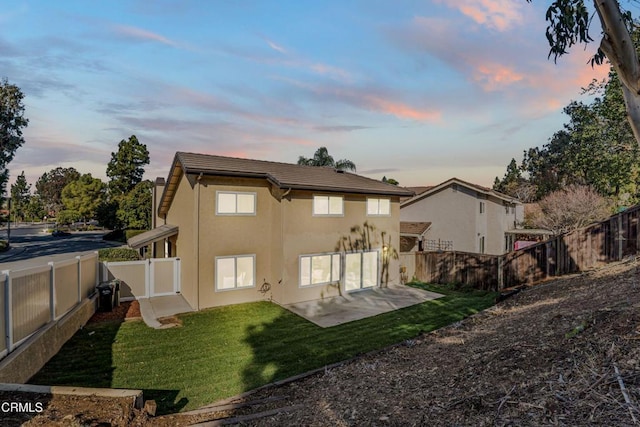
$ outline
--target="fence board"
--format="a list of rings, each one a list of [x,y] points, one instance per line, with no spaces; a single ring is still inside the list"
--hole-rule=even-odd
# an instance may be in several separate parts
[[[94,294],[97,283],[98,271],[98,253],[78,257],[80,265],[79,270],[80,278],[81,298],[86,298]]]
[[[561,235],[531,246],[499,256],[494,256],[456,252],[415,252],[415,276],[422,281],[434,283],[461,283],[480,289],[496,290],[523,284],[531,284],[553,277],[597,268],[606,263],[622,259],[623,256],[635,254],[640,246],[640,204],[598,223]]]
[[[3,273],[0,273],[0,331],[5,331],[6,325],[6,320],[7,311],[5,295],[6,289],[7,279],[7,275]],[[6,339],[0,339],[0,357],[4,357],[8,351]]]
[[[12,312],[12,345],[16,345],[21,341],[35,332],[41,327],[47,324],[51,318],[51,303],[50,266],[25,270],[13,271],[9,272],[9,282],[11,298]]]
[[[50,263],[53,270],[53,274],[55,298],[55,315],[56,319],[62,316],[72,309],[79,301],[79,294],[78,259],[72,259],[60,262]]]

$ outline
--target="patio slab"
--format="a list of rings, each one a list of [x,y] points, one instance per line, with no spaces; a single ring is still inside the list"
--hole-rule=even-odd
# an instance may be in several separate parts
[[[351,293],[341,296],[293,304],[284,305],[285,308],[323,328],[330,327],[353,321],[358,320],[418,304],[441,297],[444,295],[407,286],[390,286],[385,288],[374,288]]]
[[[149,327],[160,329],[176,326],[173,324],[163,324],[157,319],[183,313],[195,311],[181,294],[174,295],[145,298],[139,300],[140,309],[143,320]]]

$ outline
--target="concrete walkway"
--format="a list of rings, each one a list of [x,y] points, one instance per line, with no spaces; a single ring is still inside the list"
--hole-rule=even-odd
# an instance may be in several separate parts
[[[442,297],[444,295],[406,286],[390,286],[386,288],[374,288],[325,299],[287,305],[283,307],[322,327],[330,327],[407,307]]]
[[[148,298],[142,298],[138,300],[142,317],[145,323],[150,327],[157,329],[164,329],[176,326],[174,323],[161,323],[158,319],[167,317],[182,313],[195,311],[187,302],[181,294],[163,296]]]

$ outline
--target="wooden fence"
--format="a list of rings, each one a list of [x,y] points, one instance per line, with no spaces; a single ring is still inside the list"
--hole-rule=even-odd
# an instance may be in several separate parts
[[[422,252],[401,255],[401,264],[407,267],[407,276],[426,282],[435,283],[459,283],[468,285],[478,289],[498,290],[523,284],[531,284],[548,278],[597,268],[609,262],[620,260],[626,255],[636,254],[640,241],[639,225],[640,217],[640,204],[599,223],[558,236],[546,241],[500,256],[496,256],[457,252]],[[416,258],[408,260],[407,256]],[[413,275],[410,268],[414,269]]]

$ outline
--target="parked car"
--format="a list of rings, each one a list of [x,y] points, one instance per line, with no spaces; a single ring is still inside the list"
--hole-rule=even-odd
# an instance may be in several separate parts
[[[59,237],[70,236],[70,233],[65,231],[59,230],[55,230],[52,232],[52,236],[55,237]]]

